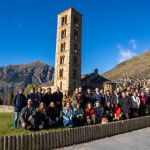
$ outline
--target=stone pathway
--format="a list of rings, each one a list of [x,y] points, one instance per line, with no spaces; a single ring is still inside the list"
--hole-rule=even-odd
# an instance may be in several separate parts
[[[150,150],[150,128],[146,128],[144,129],[138,130],[123,134],[114,136],[108,138],[102,139],[87,143],[77,145],[63,148],[59,149],[60,150]]]

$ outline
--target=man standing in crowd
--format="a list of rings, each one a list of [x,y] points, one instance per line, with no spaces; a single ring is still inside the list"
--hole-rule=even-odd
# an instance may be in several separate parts
[[[73,94],[72,99],[72,107],[73,105],[74,109],[79,101],[78,100],[78,96],[79,92],[78,88],[76,88]]]
[[[38,98],[35,92],[35,88],[31,88],[30,92],[27,96],[27,99],[31,99],[32,101],[32,105],[35,109],[39,104],[38,103]]]
[[[19,116],[23,108],[24,107],[25,107],[27,102],[26,99],[25,95],[23,94],[24,90],[23,89],[19,89],[19,90],[16,96],[14,97],[13,102],[15,115],[14,120],[14,128],[17,128],[20,124],[18,126],[18,120],[20,122]]]
[[[79,91],[78,98],[80,99],[78,99],[81,107],[84,108],[86,105],[86,98],[83,92],[82,87],[79,87]]]
[[[146,93],[146,97],[147,101],[146,107],[147,107],[148,114],[150,114],[150,89],[148,88],[145,89]]]
[[[37,100],[38,106],[42,101],[43,103],[43,99],[44,97],[42,92],[42,88],[40,87],[38,87],[38,90],[36,94],[37,96]]]
[[[51,88],[47,88],[47,91],[44,96],[44,102],[47,108],[48,106],[49,108],[50,103],[53,101],[53,94],[51,92]]]
[[[88,102],[89,104],[89,102],[93,104],[92,105],[94,104],[94,94],[92,93],[90,88],[87,89],[86,100],[86,106]]]
[[[125,92],[122,93],[121,104],[124,115],[125,118],[128,119],[129,119],[130,112],[131,106],[131,97],[129,91],[127,91],[124,93]]]
[[[106,91],[105,100],[105,106],[109,101],[112,105],[113,104],[112,101],[112,96],[109,90]]]
[[[99,91],[99,88],[96,88],[95,90],[94,99],[94,103],[97,101],[99,101],[101,105],[103,105],[102,98],[102,96]]]
[[[112,100],[111,100],[113,104],[118,105],[120,105],[121,95],[122,94],[118,93],[115,89],[113,96],[112,94]]]
[[[105,101],[105,97],[104,90],[102,89],[100,89],[100,92],[102,101],[101,105],[104,107],[106,102]]]
[[[56,87],[56,90],[53,94],[54,101],[56,105],[57,111],[57,120],[61,119],[60,118],[60,113],[62,108],[62,104],[63,94],[59,89],[59,87]]]

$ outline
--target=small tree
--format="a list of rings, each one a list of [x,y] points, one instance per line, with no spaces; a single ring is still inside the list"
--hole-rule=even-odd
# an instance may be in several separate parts
[[[32,88],[36,88],[34,89],[37,90],[38,86],[34,84],[28,84],[28,85],[25,89],[24,94],[25,92],[25,95],[29,94]]]

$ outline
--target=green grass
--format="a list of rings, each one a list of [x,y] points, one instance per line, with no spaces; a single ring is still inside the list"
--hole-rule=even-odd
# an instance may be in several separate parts
[[[0,113],[0,136],[9,135],[27,134],[43,132],[47,132],[53,130],[61,130],[64,128],[57,128],[53,129],[53,128],[47,130],[33,131],[21,129],[14,129],[13,126],[14,113]]]

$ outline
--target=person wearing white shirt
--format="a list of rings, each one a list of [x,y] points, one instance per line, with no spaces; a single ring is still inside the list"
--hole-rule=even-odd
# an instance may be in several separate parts
[[[131,98],[131,107],[132,117],[138,117],[139,110],[140,106],[140,98],[136,92],[134,92],[132,97]]]

